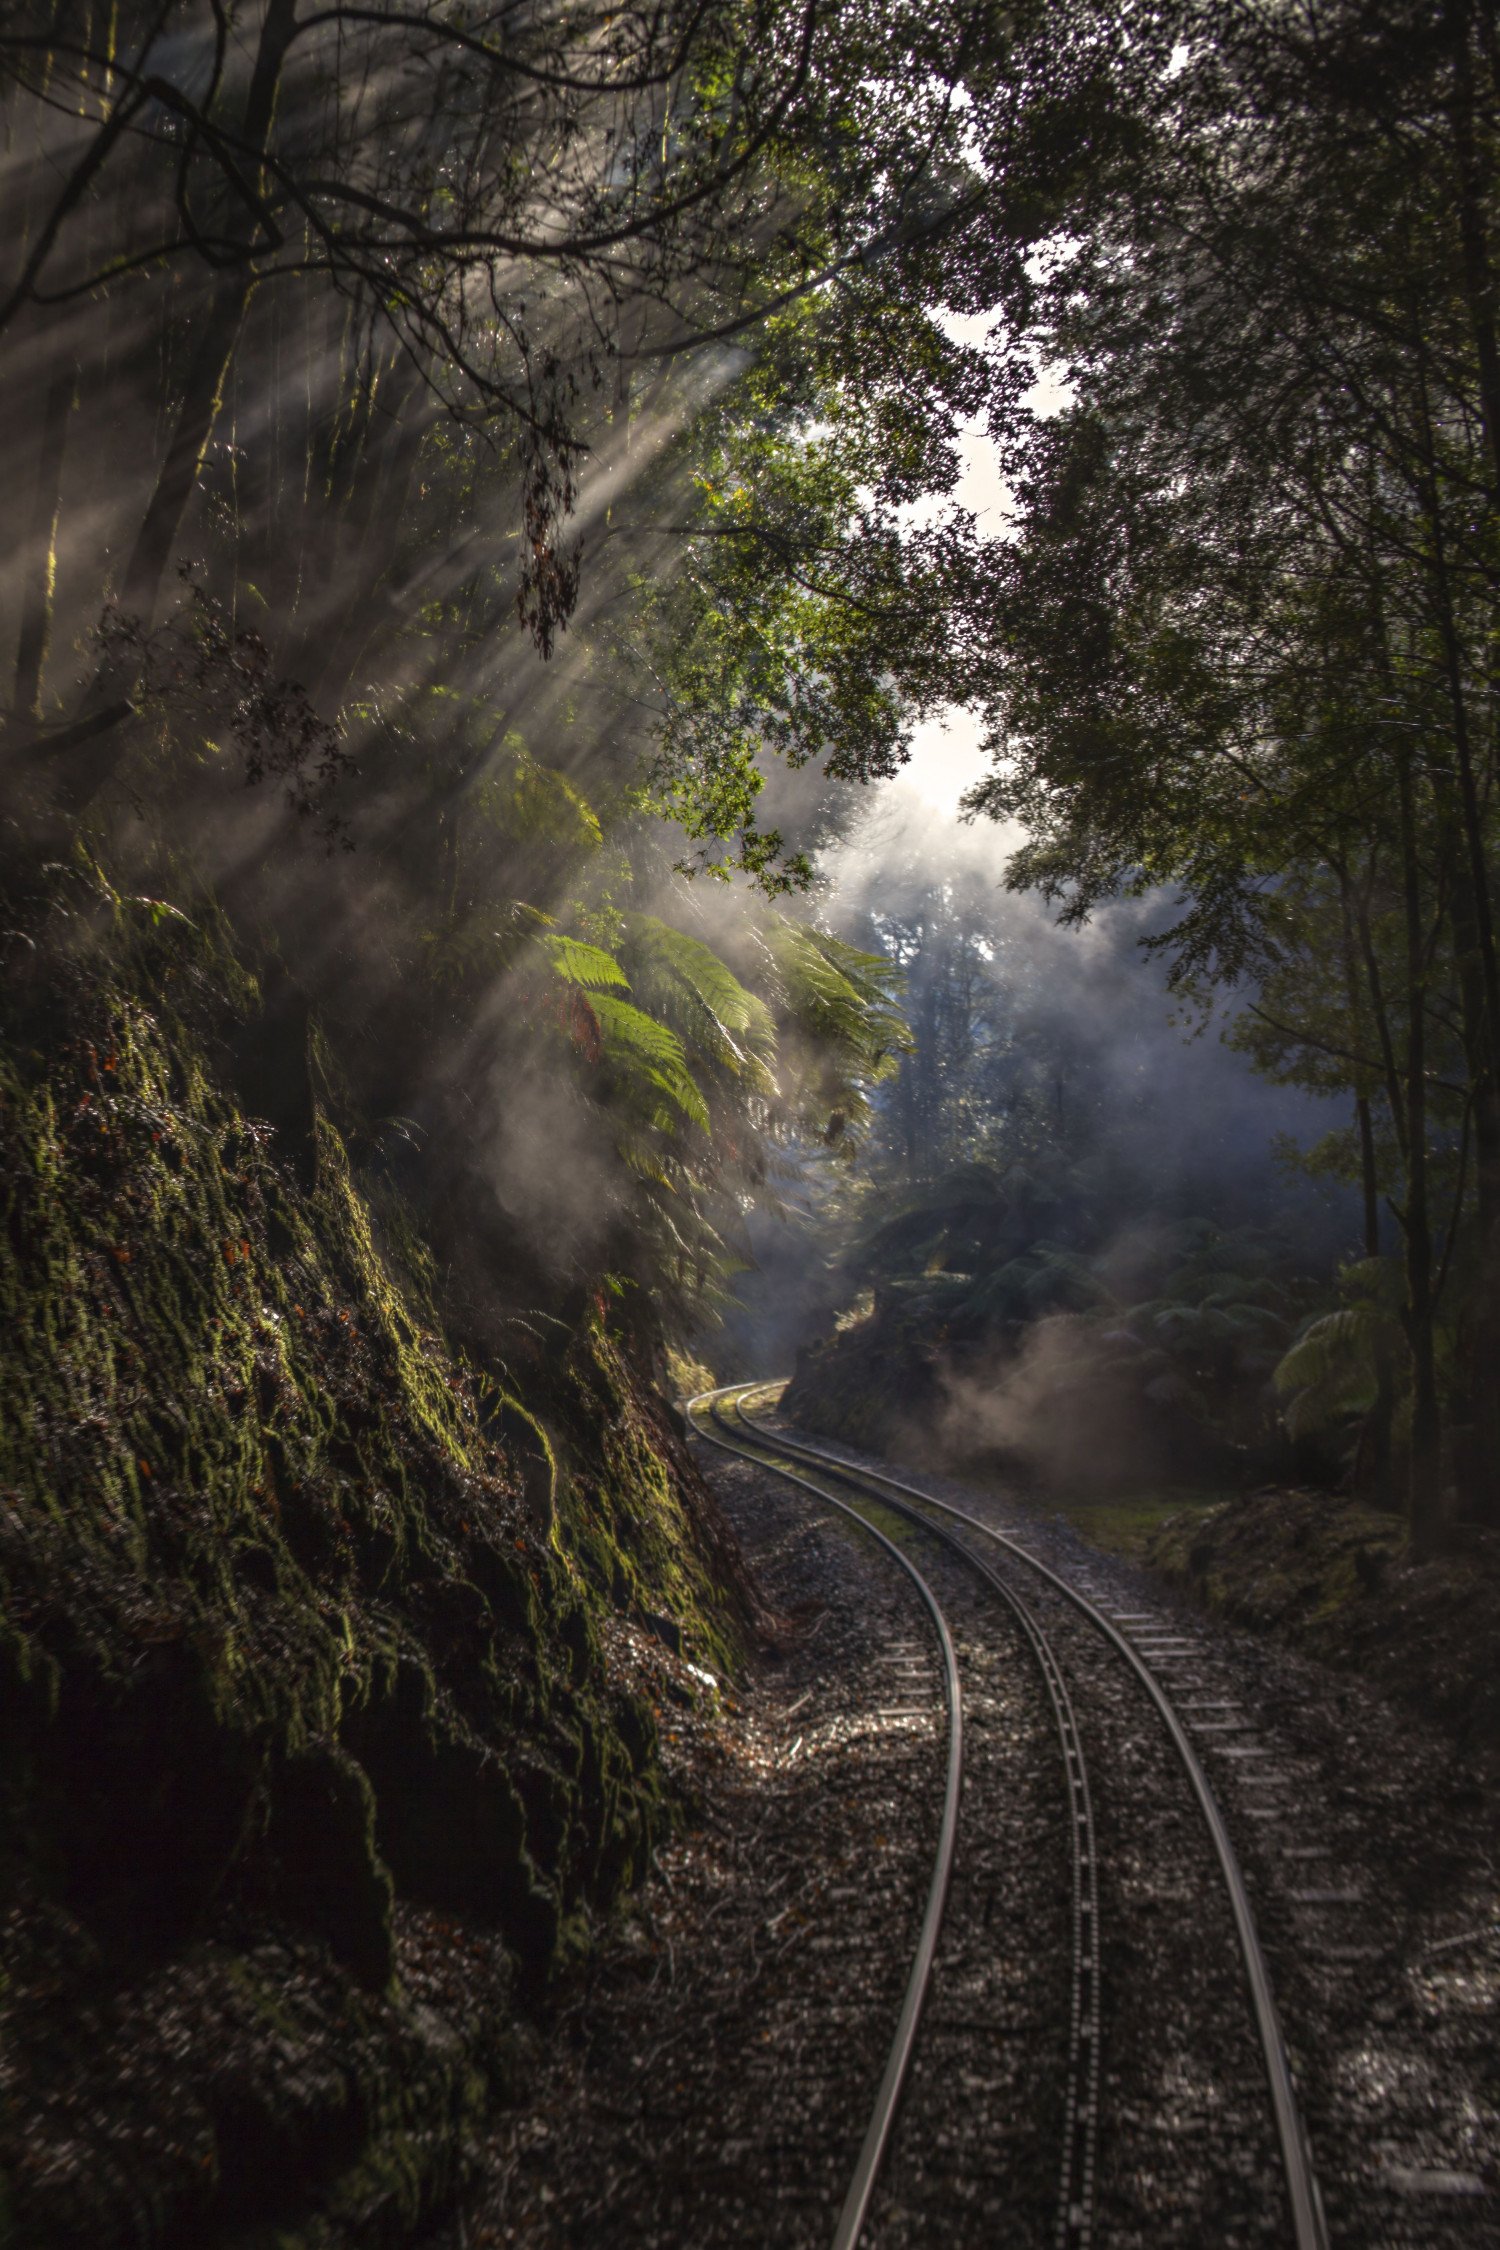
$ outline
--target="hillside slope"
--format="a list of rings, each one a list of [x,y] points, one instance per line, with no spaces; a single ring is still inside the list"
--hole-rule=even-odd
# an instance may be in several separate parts
[[[356,1170],[324,1087],[276,1126],[255,1114],[270,1020],[259,981],[210,911],[123,897],[85,862],[51,873],[33,922],[10,940],[0,1081],[0,1296],[7,1368],[0,1394],[0,1771],[8,1973],[0,2019],[0,2238],[31,2245],[393,2240],[458,2177],[468,2130],[525,2050],[525,2011],[595,1910],[640,1872],[671,1814],[652,1707],[670,1642],[722,1667],[746,1614],[733,1554],[665,1416],[594,1300],[536,1370],[533,1399],[455,1358],[444,1339],[429,1261],[392,1193]]]

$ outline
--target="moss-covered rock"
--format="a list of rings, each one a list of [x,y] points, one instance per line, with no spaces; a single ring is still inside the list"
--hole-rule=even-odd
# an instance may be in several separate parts
[[[84,864],[56,877],[22,977],[11,981],[0,1074],[0,1296],[7,1369],[0,1395],[0,1790],[11,1975],[0,2009],[0,2137],[11,2238],[28,2244],[386,2240],[385,2227],[446,2191],[520,1997],[537,1993],[580,1919],[641,1872],[667,1817],[651,1709],[612,1675],[602,1623],[618,1611],[665,1619],[682,1642],[722,1665],[734,1654],[733,1558],[715,1521],[697,1518],[691,1467],[596,1303],[523,1399],[453,1356],[416,1230],[385,1188],[358,1175],[331,1105],[299,1102],[294,1144],[244,1105],[265,1048],[288,1038],[284,979],[265,996],[212,912],[123,899]],[[449,2020],[417,1996],[398,1936],[403,1913],[491,1964]],[[191,1989],[190,2021],[173,2045],[162,2018]]]

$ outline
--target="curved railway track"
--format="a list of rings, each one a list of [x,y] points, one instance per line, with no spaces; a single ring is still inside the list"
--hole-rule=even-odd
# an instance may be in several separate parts
[[[918,1526],[963,1563],[1007,1607],[1035,1658],[1058,1736],[1067,1793],[1072,1879],[1071,1995],[1056,2250],[1090,2250],[1098,2108],[1100,1973],[1096,1840],[1086,1766],[1068,1685],[1050,1640],[1032,1610],[984,1560],[951,1534],[900,1499],[879,1496],[879,1504]],[[914,1582],[940,1637],[950,1718],[949,1759],[942,1825],[927,1907],[901,2013],[868,2127],[834,2235],[834,2250],[853,2250],[864,2225],[916,2044],[956,1849],[962,1753],[961,1690],[952,1639],[937,1596],[910,1558],[857,1508],[774,1458],[781,1444],[756,1428],[740,1402],[741,1395],[708,1394],[689,1403],[696,1427],[709,1442],[767,1468],[853,1519]]]
[[[934,1627],[941,1656],[949,1724],[944,1796],[938,1841],[918,1941],[898,2021],[868,2125],[835,2232],[833,2250],[852,2250],[863,2228],[909,2068],[938,1943],[956,1848],[963,1756],[962,1694],[956,1655],[945,1614],[928,1580],[898,1546],[850,1504],[778,1463],[777,1473],[860,1525],[914,1585]],[[756,1451],[699,1424],[701,1434],[722,1448],[766,1465],[765,1440]],[[706,1401],[711,1418],[725,1431],[733,1427],[720,1402]]]
[[[1073,1858],[1072,2002],[1056,2241],[1059,2250],[1088,2250],[1093,2224],[1093,2194],[1099,2103],[1099,1972],[1098,1859],[1086,1769],[1068,1684],[1049,1637],[1031,1607],[970,1540],[976,1534],[1059,1595],[1127,1666],[1149,1698],[1178,1766],[1190,1785],[1227,1897],[1261,2055],[1285,2186],[1289,2241],[1299,2250],[1328,2250],[1323,2213],[1267,1970],[1240,1864],[1210,1782],[1182,1720],[1148,1660],[1085,1593],[1015,1540],[948,1500],[799,1436],[765,1430],[750,1413],[750,1401],[771,1396],[780,1386],[742,1384],[689,1402],[694,1425],[709,1442],[767,1469],[856,1520],[917,1583],[944,1648],[950,1715],[949,1772],[939,1856],[900,2021],[835,2239],[835,2250],[852,2250],[864,2223],[915,2047],[953,1860],[962,1744],[960,1695],[951,1639],[935,1594],[907,1556],[858,1507],[827,1489],[830,1478],[910,1523],[955,1555],[1006,1605],[1036,1659],[1057,1727],[1069,1800]]]

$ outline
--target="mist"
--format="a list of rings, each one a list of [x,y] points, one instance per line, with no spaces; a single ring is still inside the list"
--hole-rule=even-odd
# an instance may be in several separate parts
[[[1017,830],[963,812],[963,800],[986,770],[975,723],[960,711],[916,730],[909,763],[895,781],[834,802],[816,774],[778,775],[767,788],[768,814],[817,851],[813,910],[850,942],[898,954],[915,921],[959,892],[983,928],[977,945],[984,979],[1004,1008],[1010,1038],[1027,1046],[1038,1151],[1043,1157],[1086,1141],[1105,1197],[1090,1214],[1054,1204],[1045,1231],[1062,1239],[1135,1241],[1147,1222],[1199,1216],[1223,1228],[1275,1228],[1295,1240],[1307,1269],[1325,1272],[1358,1249],[1360,1212],[1354,1191],[1298,1170],[1293,1157],[1348,1123],[1346,1103],[1268,1080],[1228,1041],[1246,994],[1221,992],[1211,1013],[1193,1010],[1168,989],[1169,957],[1143,942],[1171,926],[1177,901],[1169,890],[1110,902],[1080,927],[1067,927],[1037,894],[1006,889],[1006,864],[1023,839]],[[757,1270],[741,1278],[723,1341],[730,1366],[765,1376],[787,1372],[797,1352],[857,1296],[859,1284],[840,1268],[839,1230],[827,1217],[855,1185],[816,1151],[805,1152],[800,1211],[782,1218],[752,1213],[749,1228]],[[1040,1337],[1001,1395],[988,1384],[974,1442],[1010,1437],[1021,1452],[1036,1450],[1043,1399],[1054,1422],[1058,1336]],[[853,1170],[867,1172],[873,1201],[900,1197],[913,1183],[891,1146],[902,1092],[899,1078],[878,1092],[882,1128]],[[944,1412],[956,1429],[978,1395],[973,1384],[958,1386]],[[919,1047],[900,1067],[908,1074],[922,1066],[920,1009],[912,1009]]]

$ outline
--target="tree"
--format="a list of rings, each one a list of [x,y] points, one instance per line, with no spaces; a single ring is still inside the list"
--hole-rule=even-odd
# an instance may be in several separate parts
[[[289,1069],[363,1118],[364,1146],[398,1171],[444,1258],[488,1270],[472,1289],[542,1302],[609,1261],[681,1297],[719,1288],[748,1193],[769,1191],[770,1147],[793,1131],[847,1145],[898,1029],[876,971],[817,936],[758,937],[743,978],[692,938],[658,814],[776,887],[798,879],[750,820],[754,762],[779,755],[878,773],[899,757],[913,699],[939,692],[934,563],[963,543],[903,530],[896,506],[952,477],[952,422],[977,397],[978,361],[945,340],[923,302],[971,182],[950,128],[970,30],[965,13],[696,5],[645,12],[543,6],[475,16],[433,1],[360,9],[268,0],[237,33],[215,10],[18,13],[0,29],[0,74],[16,145],[11,266],[0,300],[14,447],[39,459],[13,590],[17,697],[4,737],[11,859],[19,874],[86,834],[170,895],[187,857],[256,948],[301,1060]],[[539,1251],[524,1223],[526,1165],[511,1115],[527,1086],[545,1118],[578,1133],[577,1227]],[[705,992],[734,989],[738,1052],[699,1045]],[[708,748],[733,669],[736,777],[725,791]],[[704,661],[707,584],[733,648],[727,669]],[[750,1026],[767,1007],[780,1040],[779,1093]],[[592,959],[602,985],[556,968]]]
[[[1323,5],[1285,18],[1230,4],[1181,11],[1176,58],[1138,98],[1129,160],[1095,170],[1045,263],[1012,302],[1047,356],[1073,369],[1074,403],[1053,425],[1006,422],[1021,495],[1021,537],[992,573],[996,778],[978,794],[983,809],[1026,820],[1033,838],[1014,870],[1082,915],[1119,885],[1183,884],[1187,911],[1165,938],[1183,979],[1213,983],[1284,972],[1297,953],[1282,911],[1309,878],[1331,883],[1340,902],[1337,962],[1353,966],[1337,1038],[1304,1023],[1308,1054],[1342,1047],[1354,1102],[1386,1108],[1385,1146],[1399,1155],[1413,1410],[1410,1507],[1420,1537],[1437,1522],[1444,1476],[1433,1331],[1437,1274],[1430,1157],[1432,1057],[1456,1008],[1476,1151],[1480,1252],[1471,1300],[1469,1394],[1483,1421],[1467,1468],[1470,1504],[1495,1512],[1488,1404],[1500,1257],[1489,1168],[1494,1098],[1490,673],[1494,476],[1488,436],[1488,241],[1494,100],[1477,14]],[[1383,963],[1364,926],[1391,910],[1400,945]]]

